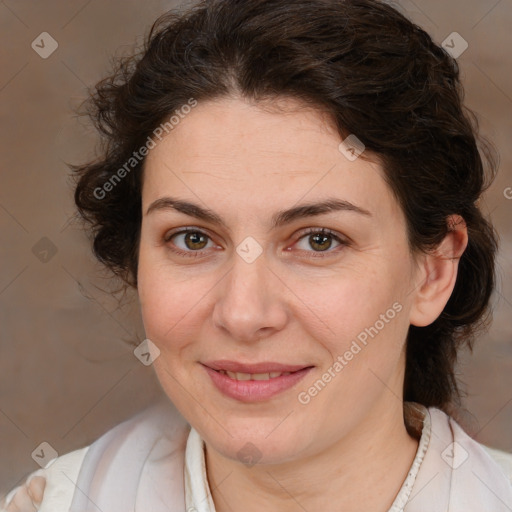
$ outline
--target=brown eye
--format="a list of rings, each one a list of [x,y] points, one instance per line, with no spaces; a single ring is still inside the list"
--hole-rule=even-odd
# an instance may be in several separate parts
[[[334,250],[330,251],[333,246],[333,240],[340,246],[348,246],[349,242],[336,234],[325,228],[319,229],[309,229],[301,236],[296,244],[300,250],[312,253],[319,253],[326,252],[331,253],[335,252]],[[299,247],[301,243],[303,247]],[[313,248],[313,251],[309,250]]]
[[[311,246],[315,249],[320,251],[324,251],[330,248],[332,244],[332,235],[326,235],[322,233],[315,233],[309,236],[309,242]]]
[[[184,237],[184,242],[187,247],[193,250],[202,250],[205,246],[206,240],[206,236],[198,232],[187,232]]]
[[[165,242],[170,244],[172,251],[178,254],[188,256],[198,256],[204,250],[208,248],[207,245],[211,238],[205,233],[197,229],[191,228],[187,228],[182,230],[169,234],[164,237]]]

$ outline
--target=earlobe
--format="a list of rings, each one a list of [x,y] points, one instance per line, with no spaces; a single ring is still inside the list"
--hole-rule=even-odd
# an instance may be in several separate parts
[[[468,241],[467,228],[463,218],[458,215],[451,215],[447,220],[448,232],[439,246],[433,251],[423,256],[419,264],[417,285],[414,302],[410,314],[410,324],[421,327],[429,325],[435,321],[442,312],[454,289],[457,276],[458,263],[467,246]]]

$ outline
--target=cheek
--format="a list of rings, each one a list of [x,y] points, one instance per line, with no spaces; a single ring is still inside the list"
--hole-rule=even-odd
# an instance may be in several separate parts
[[[373,368],[378,375],[386,375],[393,371],[401,355],[408,328],[408,313],[409,304],[406,279],[400,276],[406,269],[406,260],[398,259],[390,265],[376,264],[377,259],[365,266],[363,270],[352,269],[330,281],[326,281],[322,286],[314,286],[310,283],[305,283],[300,295],[309,306],[305,311],[303,326],[309,331],[310,337],[321,343],[330,356],[330,361],[324,361],[326,371],[340,355],[348,366],[342,371],[345,375],[349,374],[353,383],[367,377],[368,368]],[[323,335],[318,336],[318,332],[311,328],[315,322],[322,328]]]
[[[139,263],[138,286],[138,294],[142,317],[147,337],[155,343],[161,351],[176,350],[186,343],[190,335],[192,322],[196,322],[201,310],[201,299],[209,288],[199,279],[184,278],[183,274],[171,273],[162,264],[141,258]]]
[[[336,279],[315,284],[307,282],[301,284],[302,292],[296,293],[310,309],[309,316],[315,316],[322,321],[326,330],[337,340],[347,340],[379,319],[379,315],[385,313],[399,297],[394,293],[394,289],[374,272],[368,268],[363,272],[350,272],[344,273]]]

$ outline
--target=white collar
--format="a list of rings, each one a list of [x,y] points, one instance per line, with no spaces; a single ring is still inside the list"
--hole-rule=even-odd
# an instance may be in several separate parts
[[[70,512],[84,512],[91,509],[91,502],[100,510],[171,512],[215,512],[206,474],[203,441],[199,435],[169,403],[162,403],[143,412],[110,430],[90,446],[84,458],[74,492]],[[405,404],[404,411],[408,430],[420,440],[419,447],[410,471],[389,512],[484,512],[512,512],[512,488],[511,481],[482,445],[470,438],[454,420],[437,408],[427,409],[417,404]]]
[[[191,428],[187,441],[185,453],[185,496],[186,510],[197,512],[215,512],[215,508],[210,490],[206,472],[204,442],[196,430]],[[408,475],[388,512],[401,512],[411,496],[415,481],[430,441],[432,427],[430,418],[426,408],[417,404],[406,404],[404,410],[406,423],[410,429],[420,436],[419,445]],[[421,421],[422,428],[418,429],[418,421]]]

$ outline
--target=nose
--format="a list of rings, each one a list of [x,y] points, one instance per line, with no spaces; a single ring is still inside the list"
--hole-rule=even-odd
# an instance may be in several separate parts
[[[249,343],[271,336],[282,329],[286,325],[288,314],[285,297],[286,287],[275,273],[268,267],[263,254],[250,264],[235,253],[233,266],[223,280],[219,283],[217,291],[218,295],[213,311],[213,322],[216,327],[226,332],[233,338],[240,342]]]

